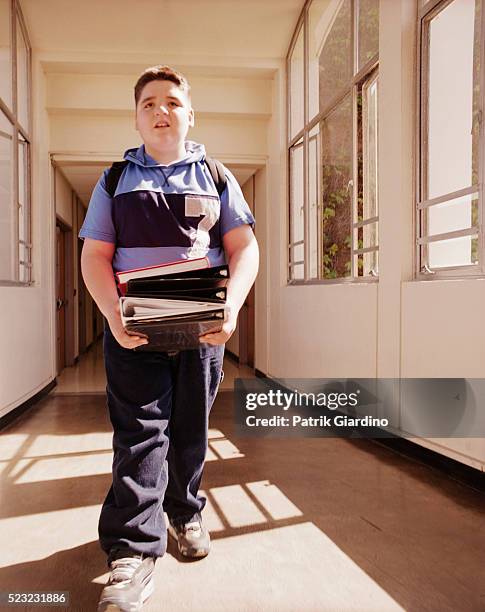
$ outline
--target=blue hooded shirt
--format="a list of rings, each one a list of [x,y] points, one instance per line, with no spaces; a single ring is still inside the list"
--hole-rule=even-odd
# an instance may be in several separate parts
[[[185,141],[186,157],[167,165],[160,164],[147,154],[144,146],[126,151],[124,158],[129,162],[123,171],[113,198],[106,192],[106,179],[109,169],[104,171],[93,191],[86,216],[79,234],[80,238],[90,238],[116,244],[112,265],[116,272],[184,259],[207,256],[214,267],[226,263],[222,242],[223,235],[232,229],[241,225],[248,224],[254,227],[254,219],[236,180],[229,170],[224,167],[227,184],[219,199],[216,187],[204,160],[206,155],[204,146],[191,141]]]

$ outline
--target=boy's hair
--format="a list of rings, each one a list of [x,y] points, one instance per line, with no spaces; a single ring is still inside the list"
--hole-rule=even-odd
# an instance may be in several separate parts
[[[190,86],[186,78],[180,73],[165,65],[156,65],[145,70],[138,79],[134,87],[135,105],[137,105],[141,95],[141,93],[146,84],[154,80],[170,81],[176,84],[186,95],[188,100],[190,101]]]

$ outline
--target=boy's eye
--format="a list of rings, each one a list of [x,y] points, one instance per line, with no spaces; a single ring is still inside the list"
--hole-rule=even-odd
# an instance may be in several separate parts
[[[171,106],[173,106],[177,107],[178,105],[178,103],[174,101],[172,101],[168,104]]]
[[[144,105],[146,106],[143,108],[148,108],[152,106],[152,103],[150,102]]]

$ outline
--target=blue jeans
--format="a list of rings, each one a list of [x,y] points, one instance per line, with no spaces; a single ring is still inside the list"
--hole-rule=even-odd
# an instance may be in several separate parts
[[[108,555],[120,549],[126,549],[149,556],[158,557],[164,554],[168,542],[163,513],[164,509],[173,522],[187,522],[202,511],[206,501],[198,492],[207,448],[209,414],[221,380],[224,346],[205,346],[195,350],[187,350],[176,353],[135,351],[121,347],[105,323],[104,354],[107,379],[107,399],[110,418],[113,428],[113,448],[112,483],[102,508],[99,523],[99,536],[101,547]]]

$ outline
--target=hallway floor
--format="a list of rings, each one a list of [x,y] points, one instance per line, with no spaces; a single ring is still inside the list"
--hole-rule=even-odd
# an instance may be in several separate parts
[[[483,495],[430,469],[369,441],[334,439],[267,439],[237,438],[233,432],[231,392],[234,378],[251,376],[250,369],[239,370],[230,360],[225,360],[225,378],[211,416],[210,445],[202,487],[209,500],[204,515],[214,543],[208,559],[192,562],[181,560],[171,540],[167,554],[156,563],[156,591],[143,609],[148,611],[259,612],[354,611],[369,612],[400,610],[436,612],[485,610],[485,540]],[[93,611],[107,575],[104,555],[97,544],[97,521],[101,505],[110,483],[111,457],[111,429],[105,406],[102,349],[99,343],[74,368],[65,369],[55,390],[0,434],[0,542],[0,590],[59,591],[70,591],[70,610]]]

